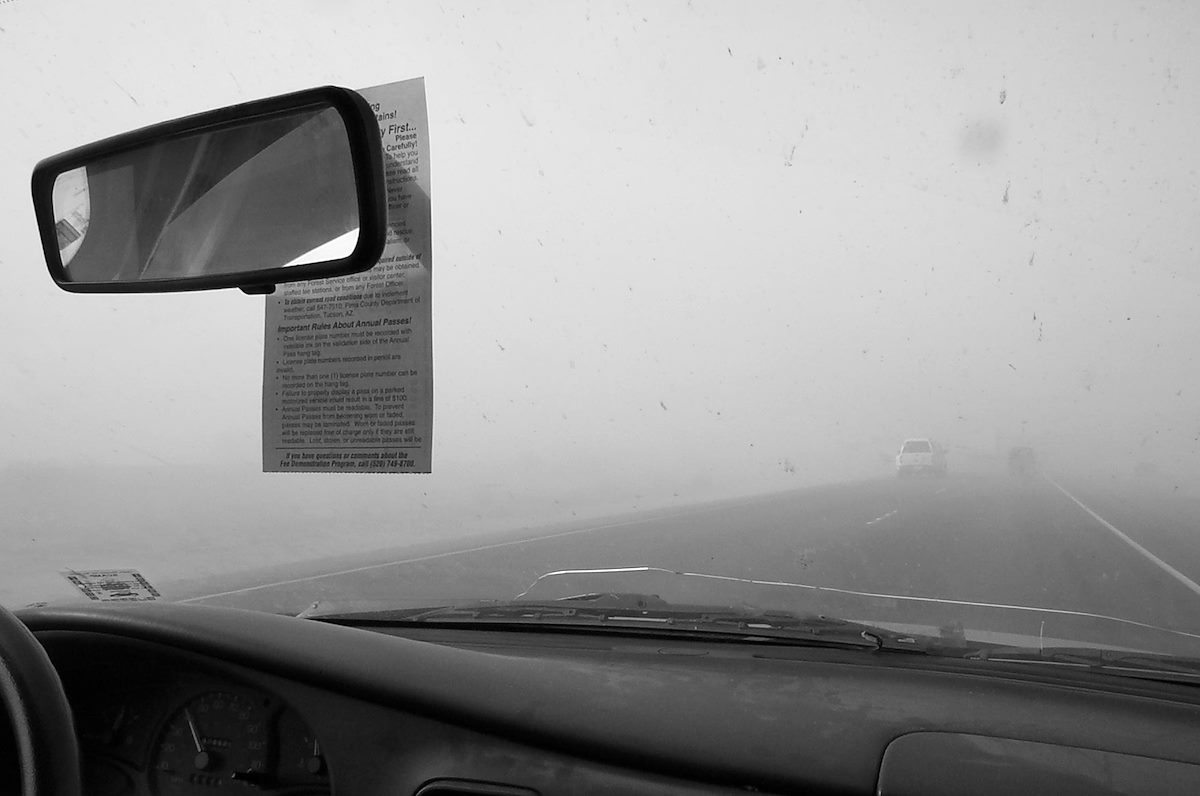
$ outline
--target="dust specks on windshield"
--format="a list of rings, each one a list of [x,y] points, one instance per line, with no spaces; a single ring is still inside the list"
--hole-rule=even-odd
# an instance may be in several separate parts
[[[9,94],[0,255],[10,282],[0,302],[8,327],[2,464],[14,473],[4,499],[42,540],[66,526],[89,538],[192,551],[215,569],[228,558],[204,552],[261,526],[285,526],[293,541],[255,555],[309,558],[438,533],[464,534],[628,510],[634,503],[663,505],[819,484],[891,479],[902,439],[929,434],[948,446],[952,472],[1004,467],[1007,447],[1030,444],[1057,467],[1121,469],[1149,460],[1180,483],[1200,483],[1194,411],[1180,396],[1194,394],[1199,271],[1194,267],[1200,56],[1180,32],[1196,28],[1195,7],[1108,4],[1088,14],[1050,3],[1014,13],[986,2],[950,15],[919,15],[886,5],[772,6],[645,4],[643,21],[616,6],[546,7],[534,15],[504,8],[377,10],[365,26],[320,3],[302,14],[266,0],[210,22],[194,3],[141,19],[136,45],[114,50],[104,35],[127,24],[132,3],[80,5],[50,26],[33,4],[8,3],[0,72],[24,76]],[[436,472],[426,480],[267,479],[255,470],[261,431],[262,319],[259,306],[242,294],[77,300],[54,293],[29,226],[28,173],[39,157],[158,120],[331,81],[352,87],[423,74],[429,77],[435,241],[443,257],[434,289]],[[336,23],[339,47],[292,57],[292,42],[325,38]],[[70,482],[74,499],[47,501]]]

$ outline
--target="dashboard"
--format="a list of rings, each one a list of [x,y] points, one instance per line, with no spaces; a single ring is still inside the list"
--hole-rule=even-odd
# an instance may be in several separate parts
[[[67,691],[82,752],[86,793],[114,796],[241,793],[523,796],[560,793],[938,793],[971,792],[1200,793],[1200,691],[1188,686],[971,661],[631,635],[442,628],[362,629],[287,617],[201,606],[142,604],[29,609],[18,613],[47,650]]]

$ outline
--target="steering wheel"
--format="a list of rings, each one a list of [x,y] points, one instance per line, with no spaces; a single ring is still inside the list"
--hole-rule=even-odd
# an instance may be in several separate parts
[[[0,699],[6,712],[15,742],[20,771],[21,793],[25,796],[81,796],[82,790],[79,750],[71,712],[62,683],[46,652],[30,630],[11,612],[0,606]]]

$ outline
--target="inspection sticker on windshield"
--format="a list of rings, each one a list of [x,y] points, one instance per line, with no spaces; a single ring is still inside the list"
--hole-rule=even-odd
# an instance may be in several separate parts
[[[388,205],[388,239],[378,264],[368,271],[334,279],[286,284],[267,297],[263,381],[263,472],[430,473],[432,436],[432,342],[431,285],[432,254],[428,122],[423,78],[359,90],[376,114],[383,149]]]
[[[138,571],[131,569],[111,569],[107,570],[68,570],[61,573],[90,600],[99,601],[152,601],[160,598],[160,594]]]

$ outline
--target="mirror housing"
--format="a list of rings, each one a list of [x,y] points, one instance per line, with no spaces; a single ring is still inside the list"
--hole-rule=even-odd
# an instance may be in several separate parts
[[[165,292],[237,287],[248,293],[271,293],[276,284],[340,276],[373,268],[381,254],[387,233],[387,209],[382,153],[377,122],[367,102],[353,90],[322,87],[207,112],[122,134],[42,160],[33,170],[32,187],[34,208],[46,261],[52,278],[62,289],[73,292]]]

